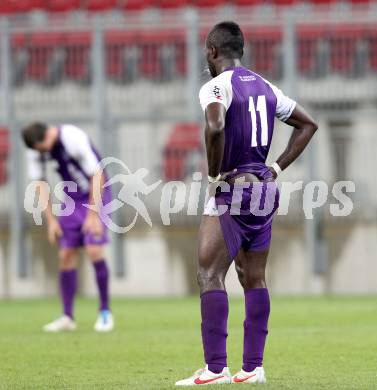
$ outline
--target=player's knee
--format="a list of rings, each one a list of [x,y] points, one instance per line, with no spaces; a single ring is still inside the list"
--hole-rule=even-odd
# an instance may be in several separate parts
[[[250,274],[244,277],[242,285],[244,289],[265,288],[266,286],[265,277],[264,272],[262,273],[263,272],[260,273]]]
[[[102,246],[96,245],[89,245],[85,247],[85,252],[89,259],[93,262],[97,261],[103,258],[103,250]]]
[[[68,270],[75,269],[77,266],[77,254],[75,250],[64,250],[60,252],[59,257],[59,269],[62,270]]]
[[[199,266],[197,274],[197,280],[199,288],[202,292],[206,290],[211,289],[222,288],[224,284],[225,274],[219,270],[214,267],[205,267]]]

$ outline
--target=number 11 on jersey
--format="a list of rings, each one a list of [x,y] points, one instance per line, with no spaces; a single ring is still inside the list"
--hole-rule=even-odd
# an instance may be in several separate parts
[[[260,116],[261,133],[261,146],[266,146],[268,143],[268,127],[267,114],[266,99],[265,95],[261,95],[257,97],[257,104],[255,108],[255,104],[254,99],[251,95],[249,98],[249,110],[251,114],[251,147],[255,147],[258,146],[257,135],[257,122],[256,111],[258,111]]]

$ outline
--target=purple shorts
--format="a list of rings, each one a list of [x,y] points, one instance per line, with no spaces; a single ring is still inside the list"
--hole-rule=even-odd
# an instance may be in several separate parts
[[[205,210],[204,215],[218,215],[220,220],[223,234],[230,256],[233,261],[242,247],[245,251],[253,251],[264,250],[270,247],[273,218],[277,210],[279,203],[279,192],[276,182],[267,182],[251,183],[249,188],[241,189],[231,186],[230,192],[222,192],[218,191],[215,198],[210,199]]]
[[[99,236],[95,236],[89,233],[84,233],[82,230],[88,211],[88,209],[83,204],[88,204],[88,199],[84,199],[75,201],[75,205],[74,212],[68,216],[60,216],[58,221],[63,232],[63,234],[59,241],[59,248],[74,248],[89,245],[103,245],[109,242],[108,234],[108,230],[105,224],[103,224],[103,233]]]

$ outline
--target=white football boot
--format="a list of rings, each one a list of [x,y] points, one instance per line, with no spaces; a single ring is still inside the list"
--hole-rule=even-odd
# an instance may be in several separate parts
[[[48,332],[57,332],[68,331],[72,331],[76,330],[77,326],[74,320],[70,317],[66,315],[62,315],[61,317],[54,321],[43,326],[43,331]]]
[[[94,330],[98,332],[109,332],[113,330],[114,328],[114,319],[112,314],[111,311],[107,310],[101,310],[98,315],[97,319],[94,326]]]
[[[200,369],[195,372],[194,375],[186,379],[181,380],[175,383],[176,386],[185,386],[204,385],[227,384],[231,384],[231,375],[228,367],[225,367],[221,373],[217,374],[212,372],[208,370],[208,365],[204,369]]]
[[[266,383],[266,379],[264,369],[263,367],[258,367],[253,370],[254,371],[248,372],[247,372],[242,369],[236,374],[232,377],[232,382],[235,383],[257,384],[262,384]]]

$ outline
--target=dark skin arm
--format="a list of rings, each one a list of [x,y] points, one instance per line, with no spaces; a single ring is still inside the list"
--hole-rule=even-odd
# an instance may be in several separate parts
[[[318,126],[312,117],[306,112],[304,108],[297,104],[289,119],[285,123],[293,127],[294,128],[286,148],[276,161],[282,170],[288,167],[292,162],[296,160],[303,151],[318,128]],[[274,169],[270,167],[270,169],[274,176],[275,179],[277,175]]]
[[[209,176],[215,177],[219,174],[223,157],[224,149],[225,134],[224,134],[226,110],[224,106],[220,103],[210,103],[206,109],[205,114],[206,125],[205,128],[205,141],[207,154],[208,170]]]

